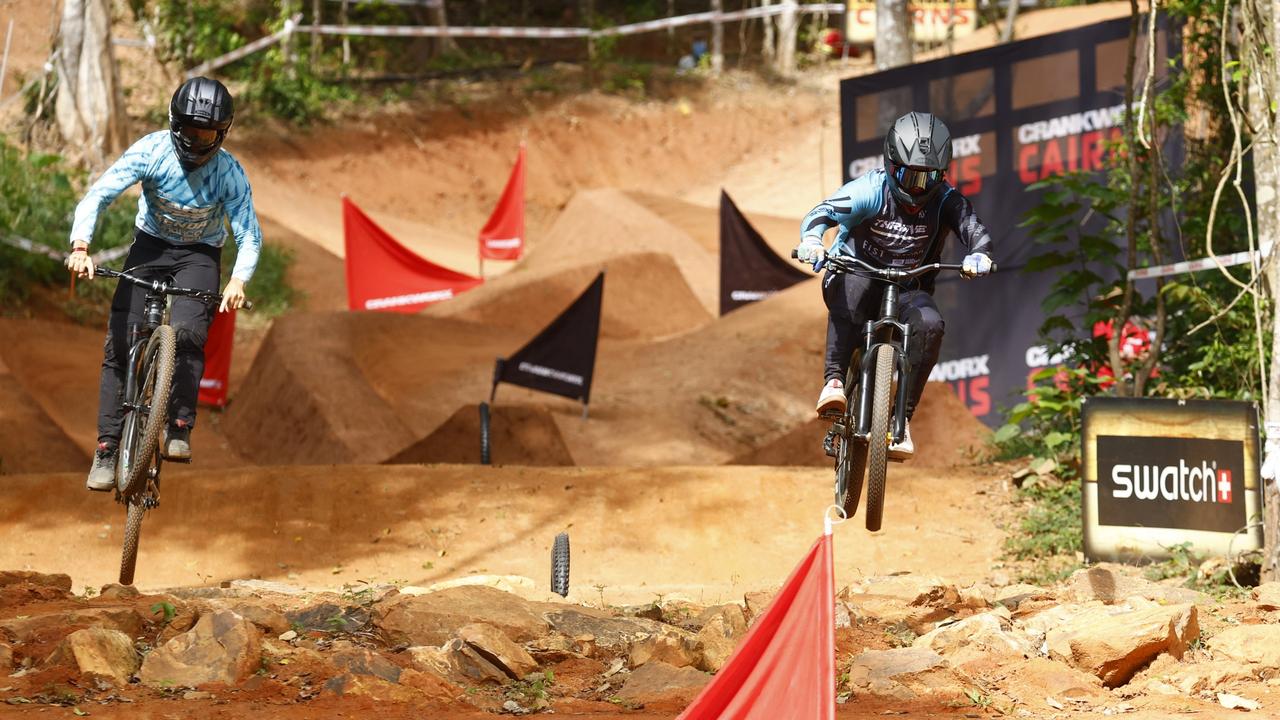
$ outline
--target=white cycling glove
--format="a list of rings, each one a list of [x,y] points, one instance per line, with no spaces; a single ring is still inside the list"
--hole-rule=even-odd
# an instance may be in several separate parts
[[[825,249],[821,242],[806,238],[796,247],[796,255],[798,260],[813,265],[825,259],[826,255]]]
[[[966,277],[971,278],[985,275],[990,273],[993,265],[990,257],[982,253],[973,253],[966,256],[962,262],[962,274]]]

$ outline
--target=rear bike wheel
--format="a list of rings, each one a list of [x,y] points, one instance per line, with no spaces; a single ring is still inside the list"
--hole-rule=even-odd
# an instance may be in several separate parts
[[[570,549],[569,534],[562,532],[557,535],[554,541],[552,553],[551,582],[551,590],[563,597],[568,595],[569,589],[570,557]]]
[[[482,402],[479,406],[480,434],[480,463],[488,466],[491,462],[491,412],[489,404]]]
[[[134,409],[126,411],[118,457],[117,481],[120,492],[128,498],[138,493],[142,486],[148,469],[157,452],[161,433],[166,423],[175,363],[176,341],[174,330],[169,325],[161,325],[155,329],[144,350],[137,390],[134,397],[129,399]]]
[[[138,493],[128,497],[125,501],[127,512],[124,541],[121,559],[119,581],[120,585],[132,585],[134,577],[142,523],[146,509],[143,503],[143,493]]]
[[[875,365],[875,377],[872,389],[872,400],[870,431],[867,450],[868,464],[866,527],[869,531],[877,531],[881,528],[887,469],[887,455],[890,442],[889,427],[895,350],[887,344],[876,348],[873,358]]]

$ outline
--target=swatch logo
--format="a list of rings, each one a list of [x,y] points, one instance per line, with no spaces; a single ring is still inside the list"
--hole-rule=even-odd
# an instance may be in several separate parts
[[[1134,497],[1140,500],[1153,500],[1160,498],[1169,501],[1211,502],[1230,503],[1232,496],[1232,472],[1228,469],[1218,469],[1217,462],[1204,461],[1199,465],[1188,466],[1185,460],[1180,460],[1175,466],[1116,464],[1111,469],[1112,497],[1121,499]]]

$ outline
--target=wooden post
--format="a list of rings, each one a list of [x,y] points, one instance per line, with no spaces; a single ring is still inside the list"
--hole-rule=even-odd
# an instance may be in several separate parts
[[[350,63],[350,37],[344,34],[342,37],[342,63],[344,74],[348,64]],[[340,23],[343,28],[347,28],[349,21],[348,9],[349,7],[349,0],[342,0],[340,11]]]
[[[284,59],[286,76],[292,79],[296,77],[296,69],[295,64],[296,60],[295,47],[293,41],[293,32],[285,34],[281,41],[282,52]],[[295,12],[295,0],[282,0],[281,5],[282,14],[287,27]]]
[[[10,43],[14,24],[14,20],[10,19],[8,25],[4,46],[3,56],[0,60],[0,100],[3,100],[3,92],[7,70],[7,64],[10,48]]]
[[[312,14],[311,23],[313,27],[311,34],[310,54],[309,63],[312,73],[316,71],[318,60],[322,50],[321,39],[321,34],[314,28],[322,23],[322,0],[312,0]]]
[[[723,21],[721,17],[723,12],[723,0],[711,0],[711,10],[715,14],[712,21],[711,62],[712,71],[717,74],[722,72],[724,59],[723,36]]]

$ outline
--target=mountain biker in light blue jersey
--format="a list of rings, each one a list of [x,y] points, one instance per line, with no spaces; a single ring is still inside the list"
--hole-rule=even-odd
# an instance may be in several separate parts
[[[253,206],[251,189],[243,167],[221,146],[234,118],[233,100],[227,89],[217,81],[199,76],[183,83],[171,98],[168,130],[152,133],[137,141],[94,183],[76,209],[67,266],[76,275],[93,279],[95,266],[87,251],[101,211],[132,185],[141,183],[134,239],[123,268],[148,281],[169,277],[176,286],[216,292],[220,278],[222,247],[229,233],[235,238],[238,251],[231,277],[223,291],[222,312],[236,309],[244,305],[244,285],[253,277],[263,237]],[[129,348],[128,328],[141,322],[146,291],[133,283],[119,282],[112,302],[100,382],[98,446],[87,482],[89,490],[107,491],[115,488],[115,458],[122,431],[122,395]],[[169,411],[170,422],[161,444],[161,454],[169,460],[190,461],[190,433],[195,421],[199,382],[203,374],[205,344],[215,308],[195,298],[177,296],[170,301],[170,323],[177,337],[177,353]]]
[[[954,232],[966,249],[962,275],[970,278],[987,274],[992,268],[990,235],[976,215],[969,200],[944,180],[952,154],[951,135],[945,124],[929,113],[912,112],[898,119],[885,136],[884,168],[873,170],[849,182],[809,212],[802,223],[801,240],[795,251],[800,260],[815,264],[827,255],[822,236],[832,227],[839,227],[830,254],[846,253],[875,266],[909,268],[939,261],[948,237]],[[879,318],[882,285],[860,274],[827,273],[823,280],[823,296],[829,311],[825,372],[826,381],[817,404],[818,415],[842,414],[846,404],[843,383],[854,349],[862,343],[864,322]],[[900,295],[900,318],[912,326],[908,358],[913,369],[906,413],[909,422],[940,353],[944,322],[932,297],[935,272],[906,283]],[[908,425],[902,441],[889,447],[889,456],[905,460],[915,453]]]

